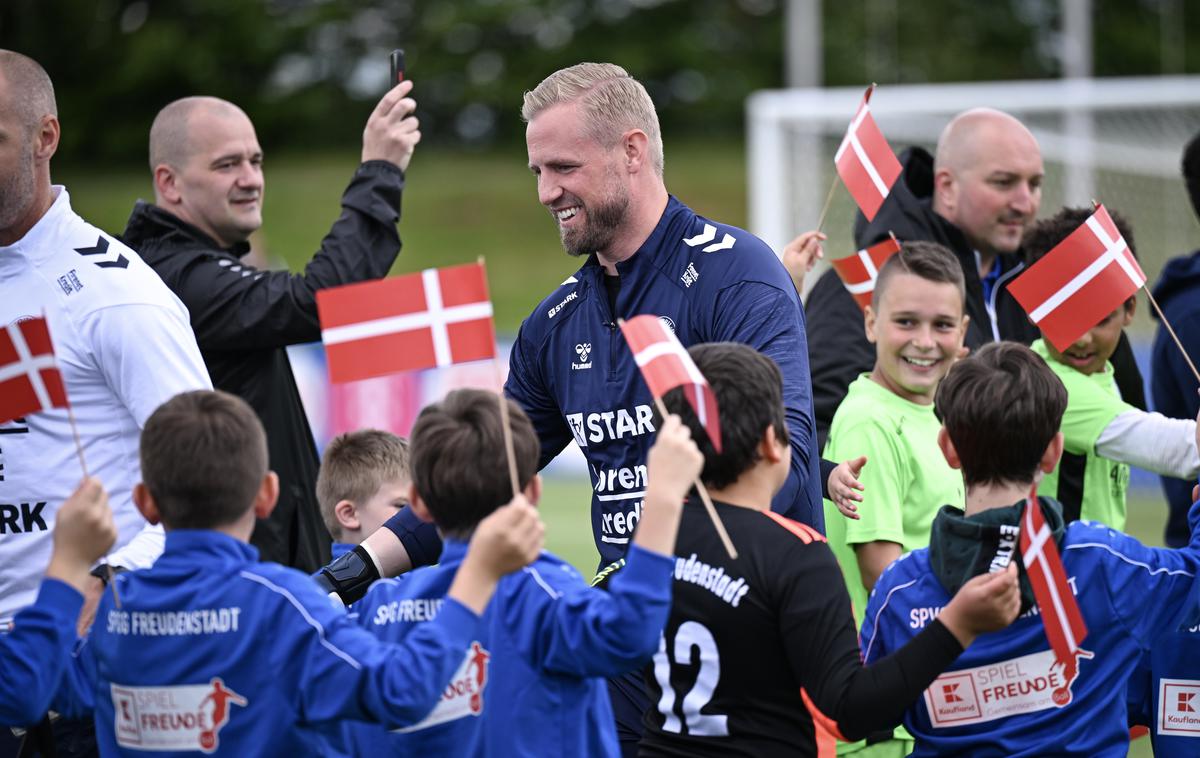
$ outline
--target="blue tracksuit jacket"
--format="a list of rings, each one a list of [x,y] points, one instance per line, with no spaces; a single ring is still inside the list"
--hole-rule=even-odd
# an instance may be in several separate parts
[[[215,751],[229,755],[282,756],[327,755],[332,750],[325,738],[344,719],[373,720],[397,727],[417,722],[431,710],[478,629],[479,617],[458,602],[446,600],[438,619],[409,635],[402,645],[384,645],[358,627],[301,572],[271,563],[257,563],[257,549],[222,533],[176,529],[167,533],[165,551],[152,568],[119,575],[116,580],[122,607],[116,608],[110,591],[102,598],[91,634],[78,648],[54,707],[74,717],[94,711],[98,744],[103,755],[156,753],[180,756]]]
[[[603,270],[594,257],[545,299],[524,322],[512,350],[506,392],[526,410],[540,438],[542,467],[575,438],[589,462],[594,490],[592,509],[593,532],[603,567],[623,556],[640,515],[646,475],[645,458],[653,440],[652,399],[615,320],[651,313],[667,321],[685,347],[699,343],[726,341],[745,343],[774,359],[782,371],[792,463],[789,479],[772,504],[775,511],[824,531],[824,526],[804,317],[800,301],[786,270],[766,244],[744,230],[703,219],[672,196],[656,228],[636,254],[616,266],[621,278],[615,313],[609,311]]]
[[[69,585],[57,580],[47,578],[43,581],[35,603],[19,612],[14,618],[12,630],[0,636],[0,726],[25,726],[38,722],[44,714],[59,685],[75,639],[76,620],[83,604],[83,596]]]
[[[1148,548],[1128,536],[1093,521],[1068,524],[1060,547],[1063,563],[1089,631],[1081,646],[1092,655],[1078,660],[1078,676],[1066,682],[1060,667],[1050,665],[1054,660],[1039,616],[1033,608],[1004,630],[980,636],[906,713],[904,724],[917,740],[914,756],[945,755],[997,756],[1125,756],[1129,747],[1126,720],[1126,684],[1142,654],[1166,630],[1173,629],[1194,600],[1190,596],[1200,564],[1200,509],[1191,509],[1192,543],[1182,550]],[[931,570],[927,547],[898,559],[882,574],[867,605],[860,637],[866,663],[874,662],[901,647],[951,600]],[[1063,692],[1056,703],[1054,690]]]
[[[645,665],[654,653],[669,611],[673,559],[632,546],[626,566],[613,579],[607,593],[589,587],[575,569],[547,552],[529,566],[502,579],[454,678],[447,677],[441,702],[414,731],[388,734],[378,727],[350,724],[348,739],[355,754],[509,756],[618,756],[619,752],[604,678]],[[419,569],[398,580],[379,580],[355,607],[359,623],[384,640],[401,642],[445,613],[441,602],[466,552],[466,543],[447,539],[439,566]]]

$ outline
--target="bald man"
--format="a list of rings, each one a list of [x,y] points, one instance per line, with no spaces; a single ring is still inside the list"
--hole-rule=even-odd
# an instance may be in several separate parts
[[[264,191],[263,154],[250,119],[237,105],[212,97],[188,97],[171,103],[161,110],[151,126],[149,153],[155,200],[136,203],[122,238],[146,260],[187,306],[195,334],[215,387],[242,397],[256,410],[267,432],[271,467],[280,476],[280,500],[270,519],[258,523],[252,539],[262,558],[312,572],[330,560],[330,537],[321,518],[314,492],[319,460],[285,347],[321,339],[314,296],[319,289],[386,276],[400,250],[398,224],[405,171],[421,135],[407,80],[385,94],[367,120],[362,142],[362,159],[341,199],[341,212],[302,274],[259,270],[240,260],[250,249],[249,236],[261,226]]]
[[[19,322],[44,316],[49,324],[59,369],[75,418],[59,407],[0,422],[0,634],[11,631],[15,613],[34,602],[51,554],[54,530],[62,524],[60,510],[83,476],[74,430],[89,470],[107,488],[118,533],[115,548],[104,561],[115,568],[147,568],[163,550],[162,529],[149,526],[132,503],[131,491],[140,478],[138,446],[141,427],[158,405],[180,392],[211,387],[183,306],[138,255],[73,212],[66,187],[51,183],[50,162],[57,149],[61,132],[52,82],[42,66],[24,55],[0,49],[0,327],[14,333]],[[79,615],[80,625],[87,627],[109,572],[103,567],[88,579],[85,604],[73,590],[62,598],[61,611]],[[0,755],[12,749],[0,732]],[[0,360],[12,367],[12,355]],[[11,382],[2,392],[14,392]]]
[[[991,341],[1010,340],[1029,344],[1040,335],[1006,287],[1025,268],[1020,250],[1022,237],[1039,212],[1044,171],[1037,139],[1017,118],[995,109],[981,108],[961,112],[947,124],[939,138],[935,157],[917,146],[902,153],[903,172],[872,222],[858,213],[855,225],[855,245],[860,249],[880,241],[893,232],[899,239],[935,241],[950,249],[961,263],[966,285],[966,311],[970,320],[965,343],[972,351]],[[861,373],[871,371],[876,351],[864,335],[863,314],[832,269],[821,276],[806,300],[815,413],[820,444],[824,444],[834,414],[850,383]],[[1126,339],[1114,357],[1123,398],[1144,409],[1144,391]]]

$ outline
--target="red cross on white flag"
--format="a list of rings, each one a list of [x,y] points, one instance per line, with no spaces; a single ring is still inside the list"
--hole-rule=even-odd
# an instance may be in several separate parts
[[[871,302],[879,270],[890,257],[900,250],[900,246],[894,237],[888,237],[879,243],[842,258],[832,260],[831,264],[846,288],[857,302],[860,308],[864,310]]]
[[[1047,637],[1058,663],[1064,667],[1063,678],[1065,686],[1053,693],[1054,701],[1061,706],[1070,700],[1070,685],[1078,672],[1078,657],[1091,658],[1093,654],[1079,647],[1088,632],[1078,604],[1069,584],[1056,542],[1042,512],[1035,487],[1028,498],[1023,512],[1019,541],[1024,565],[1034,593]]]
[[[423,368],[442,367],[455,363],[492,358],[496,355],[493,316],[483,263],[472,263],[317,291],[317,303],[331,381],[339,383]]]
[[[1084,223],[1009,285],[1009,290],[1049,341],[1060,351],[1067,348],[1116,309],[1146,283],[1146,277],[1106,210],[1101,204]]]
[[[875,85],[871,85],[866,91],[861,104],[848,128],[845,136],[835,155],[835,164],[837,172],[858,206],[869,221],[873,219],[901,172],[902,168],[872,116],[868,104]]]
[[[621,329],[634,355],[635,360],[653,396],[659,399],[674,387],[683,387],[685,395],[717,452],[722,450],[720,426],[717,402],[710,386],[674,333],[656,315],[642,315],[621,322]]]
[[[45,318],[31,318],[9,325],[0,331],[0,424],[34,412],[46,411],[54,408],[66,408],[68,404],[65,388],[54,355],[48,324]]]

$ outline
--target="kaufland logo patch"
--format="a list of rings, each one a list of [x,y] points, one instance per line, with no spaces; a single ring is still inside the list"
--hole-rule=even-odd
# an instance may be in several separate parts
[[[219,732],[229,722],[233,706],[247,707],[248,700],[225,685],[221,678],[214,678],[208,684],[153,687],[125,687],[111,683],[110,692],[114,709],[114,729],[118,745],[132,749],[161,751],[172,750],[196,750],[211,754],[219,749]]]
[[[475,640],[467,652],[462,662],[445,689],[439,702],[425,719],[412,726],[396,730],[398,732],[409,732],[421,730],[443,723],[471,716],[479,716],[484,710],[484,693],[488,679],[488,668],[490,653]]]
[[[1075,677],[1068,678],[1063,666],[1058,664],[1052,651],[1046,651],[970,669],[946,673],[939,677],[924,693],[924,700],[932,725],[936,728],[982,723],[1015,715],[1064,707],[1073,701],[1072,687]],[[1091,653],[1081,651],[1081,659],[1092,658]]]
[[[1200,737],[1200,681],[1164,678],[1159,681],[1158,733],[1162,735],[1189,737]]]

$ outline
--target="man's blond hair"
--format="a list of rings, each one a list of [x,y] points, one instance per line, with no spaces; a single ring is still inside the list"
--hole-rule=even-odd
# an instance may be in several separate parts
[[[632,129],[642,130],[649,139],[652,164],[658,176],[663,176],[664,162],[661,132],[654,104],[643,85],[616,64],[585,62],[555,72],[542,81],[535,89],[524,94],[522,117],[527,123],[544,110],[556,105],[578,101],[582,109],[587,133],[606,149],[614,147],[624,133]]]
[[[338,436],[328,444],[325,450],[316,485],[316,493],[322,517],[332,537],[341,542],[343,533],[335,513],[337,503],[346,499],[360,508],[387,483],[410,478],[408,444],[406,440],[388,432],[372,429],[364,429]]]

